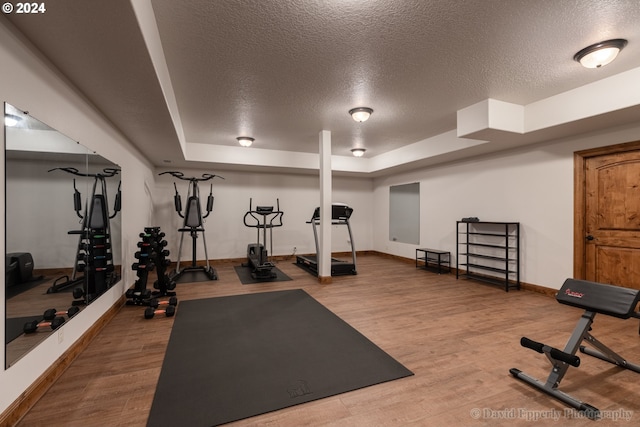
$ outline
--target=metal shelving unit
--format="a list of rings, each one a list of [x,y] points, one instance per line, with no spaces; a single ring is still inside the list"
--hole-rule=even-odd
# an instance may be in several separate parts
[[[503,286],[507,292],[511,289],[520,289],[520,222],[457,221],[456,226],[456,278],[468,278]]]

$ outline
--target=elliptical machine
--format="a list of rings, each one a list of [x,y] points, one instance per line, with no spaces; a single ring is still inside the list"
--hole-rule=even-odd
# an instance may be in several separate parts
[[[91,198],[85,207],[84,214],[81,214],[82,208],[81,194],[76,187],[76,179],[73,180],[74,192],[74,209],[77,215],[82,221],[82,229],[67,231],[71,235],[79,235],[79,240],[71,278],[64,276],[56,280],[46,293],[55,293],[82,283],[82,287],[73,288],[74,305],[87,304],[111,287],[119,279],[114,267],[111,240],[110,219],[114,218],[121,209],[121,183],[119,183],[114,202],[113,214],[109,215],[108,208],[106,179],[117,175],[120,170],[116,168],[104,168],[101,173],[81,173],[78,169],[70,167],[52,169],[48,171],[61,170],[76,176],[94,178]],[[83,277],[75,278],[78,272],[84,273]]]
[[[275,264],[269,260],[269,253],[273,253],[272,238],[273,228],[280,227],[283,225],[282,221],[283,213],[279,207],[279,199],[277,199],[277,206],[275,210],[273,206],[256,206],[255,211],[252,207],[252,199],[250,199],[250,209],[245,214],[243,220],[245,226],[257,229],[257,242],[248,245],[247,250],[247,257],[248,263],[243,265],[251,267],[251,277],[257,280],[270,280],[276,278],[277,274],[271,270],[275,267]],[[267,240],[267,229],[269,229],[269,241],[270,249],[268,253],[265,247]],[[262,231],[262,243],[261,240],[261,229]]]
[[[174,182],[175,193],[174,198],[175,209],[179,216],[184,219],[183,227],[178,229],[181,234],[176,267],[175,272],[171,275],[171,280],[178,282],[183,274],[190,271],[203,271],[210,280],[217,280],[216,270],[210,267],[203,224],[203,219],[207,218],[213,209],[214,199],[212,192],[212,183],[210,187],[210,193],[207,199],[206,214],[202,215],[199,193],[198,183],[210,180],[216,177],[224,179],[222,176],[211,174],[203,174],[201,178],[193,177],[185,177],[182,172],[174,171],[166,171],[158,175],[169,174],[178,179],[189,181],[187,194],[188,194],[187,204],[184,213],[182,213],[182,204],[180,195]],[[189,233],[192,240],[192,261],[189,267],[180,268],[180,264],[183,242],[185,233]],[[198,237],[198,233],[202,233],[202,237],[206,262],[206,266],[198,266],[196,256],[197,247],[196,242]]]

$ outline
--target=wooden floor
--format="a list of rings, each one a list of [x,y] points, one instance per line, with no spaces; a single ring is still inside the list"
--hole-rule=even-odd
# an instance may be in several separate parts
[[[562,349],[583,311],[558,304],[553,298],[528,291],[505,291],[497,287],[467,280],[456,280],[453,274],[436,274],[415,268],[413,264],[373,255],[359,257],[358,276],[333,277],[333,284],[320,285],[315,278],[293,264],[293,260],[279,261],[278,267],[294,280],[286,282],[242,285],[233,270],[233,264],[214,264],[219,276],[217,281],[177,285],[178,298],[183,300],[266,291],[301,288],[342,318],[416,374],[409,377],[289,408],[230,424],[236,426],[520,426],[594,426],[594,422],[583,418],[559,402],[515,379],[508,372],[513,366],[544,381],[551,366],[544,356],[521,347],[518,342],[523,335]],[[145,320],[140,307],[125,306],[26,416],[18,426],[145,426],[174,319],[163,317]],[[640,374],[621,369],[585,355],[579,368],[571,368],[561,384],[561,389],[597,407],[608,417],[632,417],[616,420],[602,419],[597,425],[638,425],[640,421]],[[632,361],[640,362],[640,340],[637,321],[614,319],[600,314],[595,320],[592,334]],[[176,395],[175,406],[180,406],[180,397]]]

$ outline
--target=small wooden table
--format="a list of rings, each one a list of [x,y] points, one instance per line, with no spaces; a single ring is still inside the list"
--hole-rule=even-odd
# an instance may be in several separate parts
[[[439,274],[443,273],[443,268],[446,267],[446,273],[450,273],[450,252],[435,249],[421,248],[416,248],[416,268],[421,267],[430,270],[435,270]],[[431,266],[428,264],[435,264],[435,266]],[[420,266],[420,262],[424,263]]]

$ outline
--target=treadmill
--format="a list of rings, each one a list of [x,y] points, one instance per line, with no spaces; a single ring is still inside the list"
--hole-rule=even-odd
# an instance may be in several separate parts
[[[331,276],[350,275],[357,275],[356,260],[356,252],[349,220],[352,214],[353,209],[345,204],[332,204],[332,225],[345,225],[348,231],[351,244],[352,258],[350,262],[341,260],[335,258],[331,258]],[[312,225],[314,235],[316,250],[316,255],[299,255],[296,259],[296,264],[302,268],[317,276],[318,274],[318,263],[319,243],[317,226],[320,222],[320,209],[318,206],[314,211],[312,218],[307,223]]]

